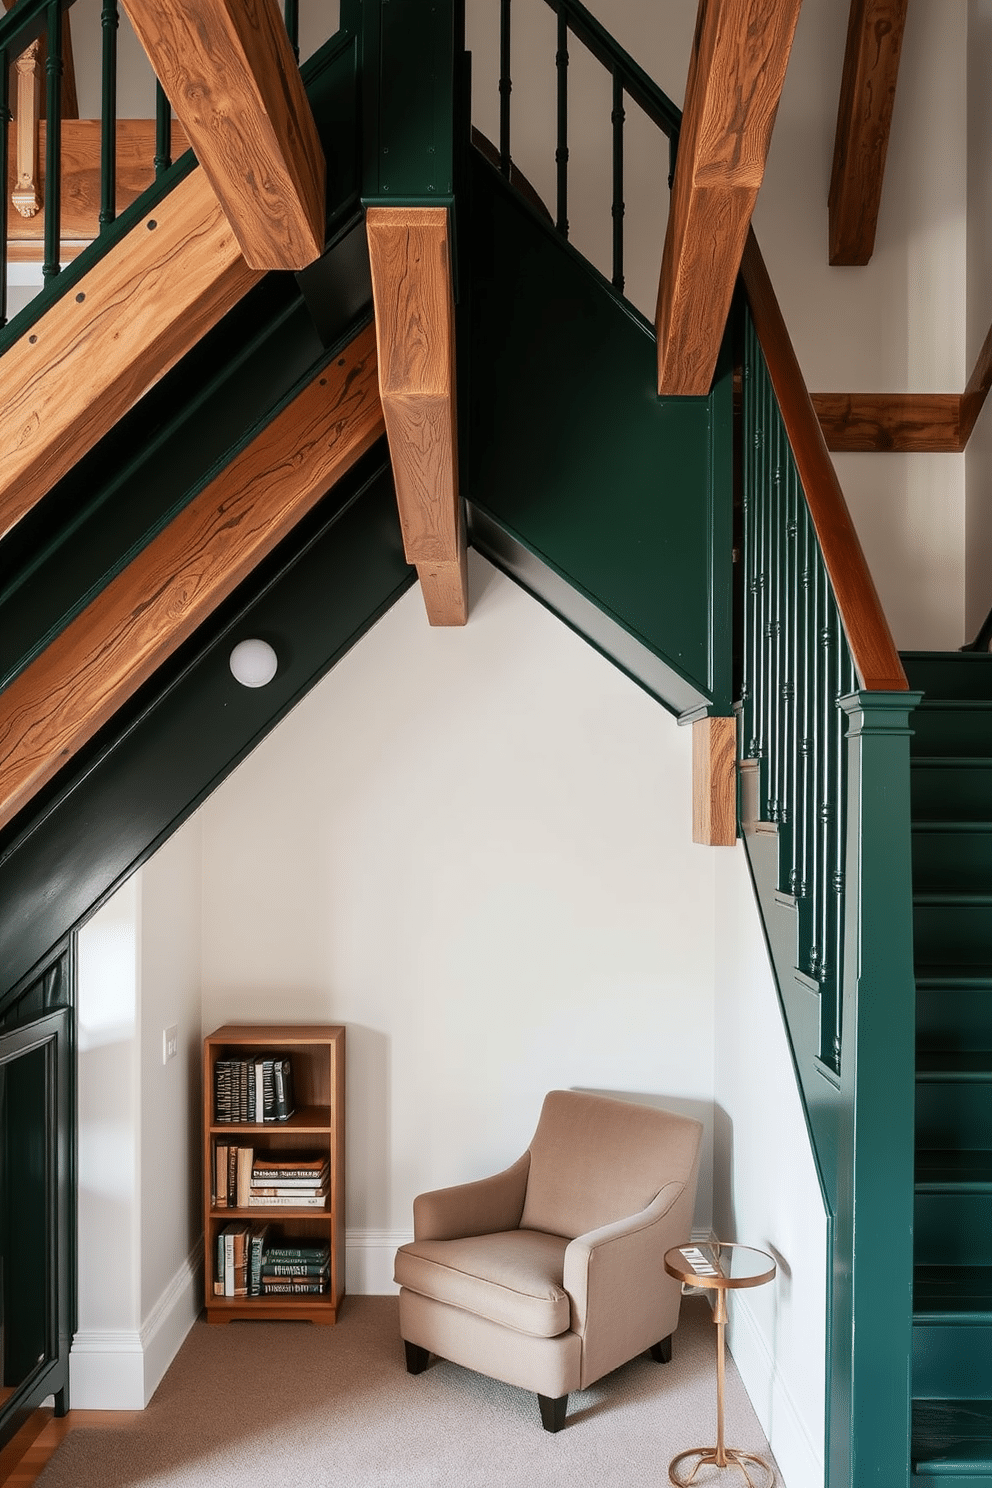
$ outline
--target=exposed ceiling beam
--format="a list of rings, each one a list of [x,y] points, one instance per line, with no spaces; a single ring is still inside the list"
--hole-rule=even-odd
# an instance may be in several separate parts
[[[369,208],[366,213],[378,347],[380,387],[406,557],[417,569],[431,625],[464,625],[468,615],[465,523],[458,488],[454,310],[449,212],[443,207]]]
[[[873,251],[908,0],[851,0],[846,49],[838,112],[829,199],[829,264],[850,267],[869,263]]]
[[[961,440],[961,394],[877,393],[813,393],[811,399],[829,450],[833,452],[914,452],[947,453],[960,452],[964,446]]]
[[[247,266],[233,233],[202,170],[193,170],[90,271],[77,294],[64,294],[3,354],[3,396],[0,402],[0,538],[104,435],[130,407],[256,283],[261,275]]]
[[[4,825],[73,756],[384,432],[377,383],[374,337],[370,326],[344,350],[197,496],[5,690],[0,721],[0,826]]]
[[[656,316],[660,395],[705,395],[709,392],[755,201],[760,188],[801,0],[700,0],[663,256]]]
[[[833,452],[906,452],[957,453],[964,452],[992,385],[992,331],[990,327],[963,393],[813,393],[811,398],[829,450]]]
[[[224,210],[250,267],[258,269],[302,269],[323,252],[325,229],[325,160],[313,116],[276,0],[143,0],[122,0],[126,12]]]

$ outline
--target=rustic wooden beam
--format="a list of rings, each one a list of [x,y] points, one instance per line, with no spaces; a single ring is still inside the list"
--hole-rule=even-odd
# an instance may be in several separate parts
[[[99,235],[101,200],[101,120],[63,120],[61,132],[61,260],[70,260]],[[117,122],[116,147],[116,205],[118,216],[154,181],[155,120],[122,119]],[[44,262],[43,217],[28,218],[13,210],[7,203],[8,262]],[[42,121],[39,131],[39,168],[40,195],[44,197],[46,181],[46,151],[47,125]],[[189,148],[183,127],[173,120],[171,136],[171,150],[174,160]],[[8,180],[14,180],[16,141],[12,132],[8,142]]]
[[[866,690],[899,691],[908,689],[907,679],[805,383],[753,231],[748,236],[741,271],[755,327],[782,416],[850,649],[860,687]]]
[[[736,719],[732,717],[709,717],[695,721],[692,726],[692,839],[695,843],[717,846],[734,846],[737,839],[736,744]]]
[[[448,213],[444,207],[376,208],[369,208],[366,217],[376,321],[380,386],[406,556],[417,568],[431,625],[464,625],[468,614],[464,523],[458,489],[454,311]]]
[[[811,400],[829,450],[833,452],[908,452],[957,453],[964,448],[961,426],[962,395],[956,394],[899,393],[812,393]]]
[[[140,397],[258,281],[260,275],[247,267],[232,231],[202,171],[194,170],[107,255],[95,264],[78,293],[63,295],[3,356],[4,375],[0,419],[0,539]]]
[[[705,395],[709,392],[757,193],[760,187],[801,0],[700,0],[663,255],[655,322],[658,342],[659,395]]]
[[[866,265],[873,252],[908,0],[851,0],[829,196],[829,261],[831,265]]]
[[[70,759],[384,432],[378,389],[374,336],[368,327],[292,401],[5,690],[0,703],[0,826],[4,825]]]
[[[322,255],[325,234],[325,161],[317,129],[276,0],[147,0],[123,0],[124,7],[235,233],[247,263],[255,269],[301,269]]]

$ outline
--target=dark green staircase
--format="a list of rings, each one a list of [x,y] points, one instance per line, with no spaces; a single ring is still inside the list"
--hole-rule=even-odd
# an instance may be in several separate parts
[[[992,1482],[992,655],[971,653],[910,653],[903,658],[910,684],[925,694],[913,718],[911,765],[915,965],[917,990],[916,1127],[913,1341],[913,1473],[918,1483],[949,1488]]]

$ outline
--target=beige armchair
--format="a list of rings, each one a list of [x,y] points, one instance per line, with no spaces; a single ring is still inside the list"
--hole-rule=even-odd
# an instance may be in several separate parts
[[[646,1349],[661,1363],[671,1359],[671,1336],[678,1322],[681,1289],[663,1269],[664,1251],[687,1240],[691,1232],[702,1126],[695,1120],[636,1103],[570,1091],[553,1091],[546,1096],[536,1133],[527,1152],[505,1172],[483,1180],[421,1195],[414,1202],[414,1240],[397,1251],[394,1278],[400,1286],[400,1327],[410,1374],[425,1370],[430,1353],[538,1394],[544,1428],[555,1432],[563,1427],[569,1392],[586,1387]]]

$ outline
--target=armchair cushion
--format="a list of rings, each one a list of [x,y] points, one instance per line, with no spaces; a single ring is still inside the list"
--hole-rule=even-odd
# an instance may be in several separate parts
[[[570,1300],[562,1285],[565,1251],[569,1241],[564,1237],[522,1229],[452,1240],[415,1241],[400,1248],[396,1256],[395,1279],[403,1287],[473,1313],[514,1330],[537,1337],[550,1338],[565,1332],[570,1328]]]

